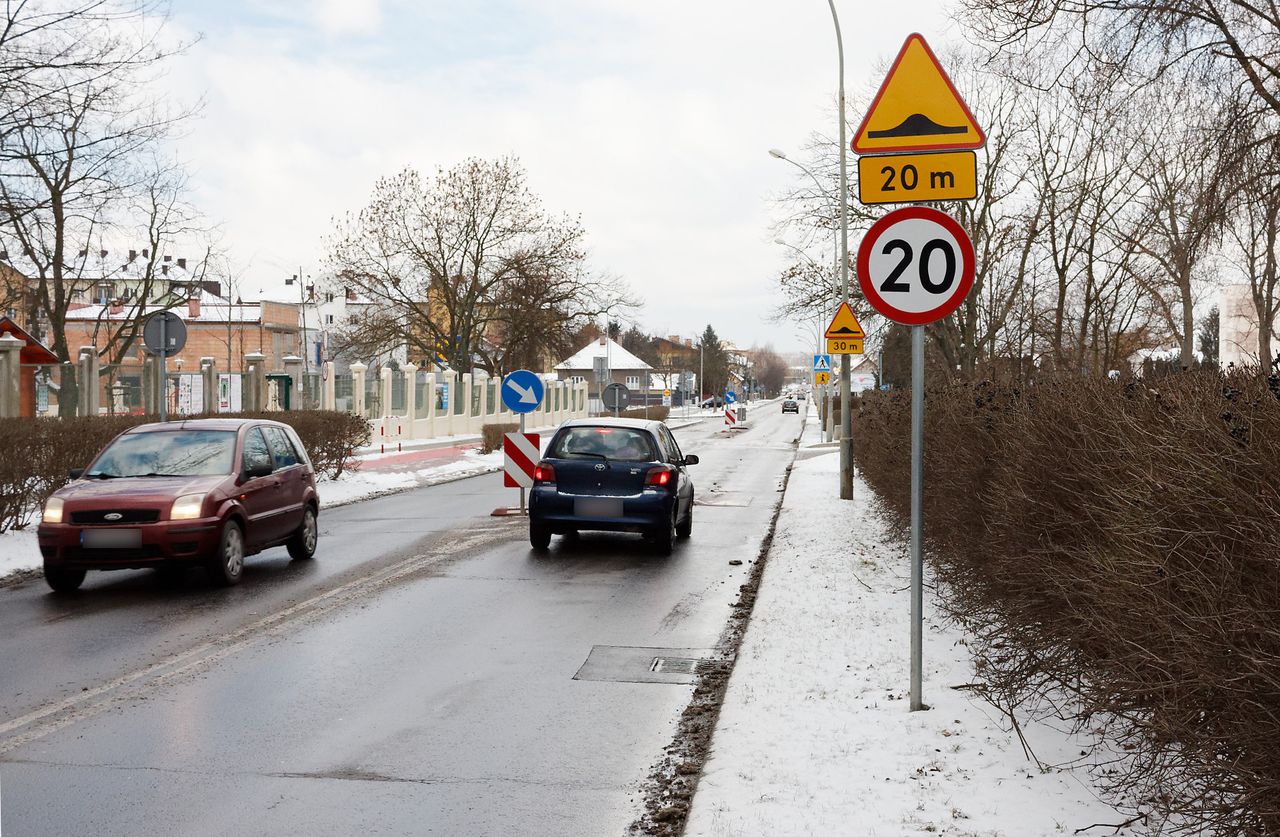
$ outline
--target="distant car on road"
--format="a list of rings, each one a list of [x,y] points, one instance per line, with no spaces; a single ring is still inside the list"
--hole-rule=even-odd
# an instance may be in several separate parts
[[[552,534],[567,534],[585,530],[637,532],[652,540],[662,554],[670,554],[675,540],[691,536],[694,488],[685,468],[698,463],[698,456],[684,456],[669,429],[659,421],[598,418],[566,421],[552,437],[545,454],[537,466],[529,503],[530,541],[535,550],[547,550]]]
[[[782,413],[792,412],[798,414],[799,410],[798,402],[792,398],[788,398],[782,402]]]
[[[205,419],[137,426],[114,438],[84,470],[72,471],[72,481],[48,498],[38,533],[46,581],[57,592],[77,590],[89,569],[174,568],[202,564],[216,584],[231,585],[240,582],[245,557],[283,543],[295,560],[311,559],[318,543],[318,502],[313,467],[294,429],[275,421],[234,419]]]
[[[723,398],[718,396],[709,397],[700,402],[699,407],[705,409],[717,409],[724,406]]]

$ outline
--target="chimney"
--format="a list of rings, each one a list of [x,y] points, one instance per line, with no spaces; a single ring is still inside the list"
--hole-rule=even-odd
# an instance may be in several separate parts
[[[99,255],[100,259],[105,260],[108,256],[108,251],[104,249],[99,251]]]
[[[130,249],[128,252],[128,260],[130,263],[136,260],[138,254],[136,250]]]
[[[599,346],[605,346],[607,342],[607,335],[602,335],[599,339]]]
[[[78,252],[77,258],[84,259],[87,255],[87,249],[80,249]]]
[[[691,338],[685,338],[685,343],[686,347],[692,348],[693,346],[693,339]]]
[[[149,258],[149,249],[143,249],[141,252],[142,257],[145,259]]]
[[[0,250],[0,260],[8,261],[9,255],[7,250]]]
[[[167,275],[169,270],[169,265],[167,264],[162,264],[162,274]]]
[[[172,256],[166,254],[163,258],[163,262],[167,263],[171,261],[172,260]]]
[[[349,301],[356,301],[356,292],[352,289],[348,288],[346,291],[346,299]]]
[[[120,316],[123,312],[123,305],[120,299],[116,298],[111,300],[109,310],[109,316]]]
[[[201,303],[199,298],[194,296],[188,299],[188,314],[190,318],[197,318],[200,316],[201,308]]]
[[[186,264],[187,260],[184,256],[183,258],[177,258],[177,264],[180,269],[186,270],[187,265]]]

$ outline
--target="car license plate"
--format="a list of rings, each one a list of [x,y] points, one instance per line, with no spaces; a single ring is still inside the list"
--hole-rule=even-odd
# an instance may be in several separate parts
[[[604,518],[619,517],[623,516],[623,500],[616,498],[593,498],[576,498],[575,503],[575,515],[579,517]]]
[[[136,548],[141,546],[141,529],[120,529],[112,528],[110,529],[86,529],[81,531],[81,543],[84,548],[92,548],[113,549]]]

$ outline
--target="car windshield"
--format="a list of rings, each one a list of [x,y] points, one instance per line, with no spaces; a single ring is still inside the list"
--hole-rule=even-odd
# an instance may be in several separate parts
[[[202,476],[232,473],[236,435],[234,431],[188,430],[129,433],[120,437],[107,447],[85,476],[89,478],[106,478],[152,476]]]
[[[627,428],[589,426],[569,427],[558,437],[547,455],[552,458],[565,458],[584,457],[595,458],[604,457],[611,460],[653,461],[658,458],[650,435],[643,431]]]

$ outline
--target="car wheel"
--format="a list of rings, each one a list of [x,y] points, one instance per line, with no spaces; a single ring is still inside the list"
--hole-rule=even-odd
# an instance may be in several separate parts
[[[317,517],[314,508],[309,505],[305,508],[303,520],[299,528],[290,539],[287,544],[288,552],[293,560],[308,560],[313,558],[318,542],[318,530]]]
[[[681,539],[688,539],[691,535],[693,524],[693,505],[691,497],[688,513],[683,521],[676,526],[676,536]]]
[[[678,508],[673,510],[672,514],[665,525],[654,531],[653,536],[655,548],[661,555],[668,556],[672,553],[676,536],[676,518]]]
[[[236,521],[230,520],[223,526],[217,550],[208,563],[207,568],[212,582],[219,586],[230,586],[239,583],[242,577],[245,555],[244,536],[242,528]]]
[[[545,551],[549,549],[551,534],[550,528],[545,525],[534,523],[531,520],[529,532],[530,543],[533,548],[538,551]]]
[[[65,593],[78,590],[86,577],[86,570],[55,566],[45,563],[44,568],[44,576],[49,587],[56,592]]]

